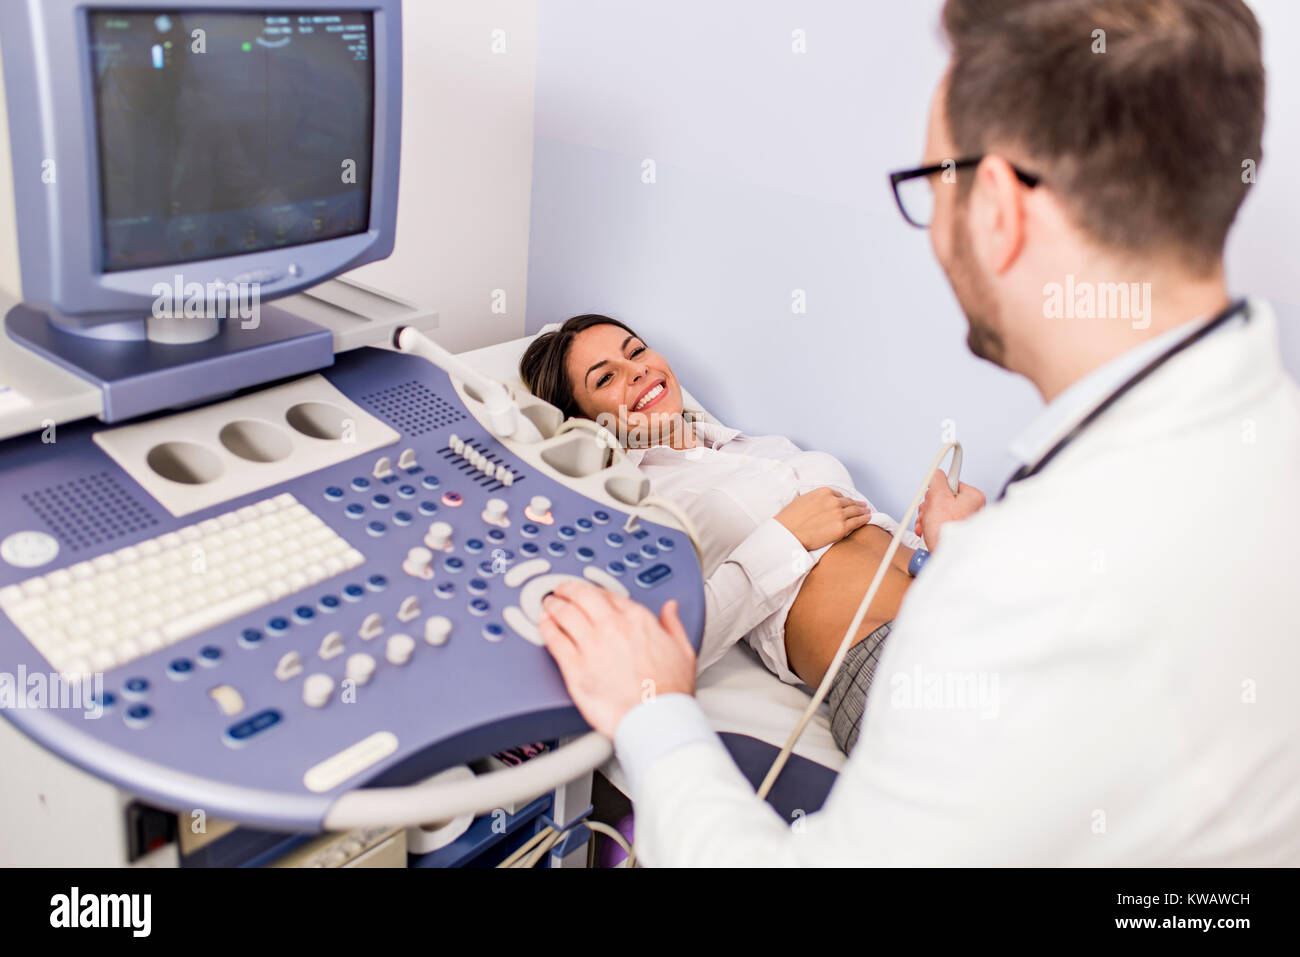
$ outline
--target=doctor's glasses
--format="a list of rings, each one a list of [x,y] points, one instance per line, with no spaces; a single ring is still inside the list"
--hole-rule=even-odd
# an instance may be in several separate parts
[[[935,203],[934,187],[929,178],[937,174],[944,174],[953,178],[948,182],[955,182],[956,171],[980,165],[985,157],[979,156],[955,160],[948,160],[943,163],[890,173],[890,182],[898,208],[907,222],[919,228],[928,228],[932,222]],[[1033,188],[1041,183],[1041,177],[1024,171],[1012,165],[1012,169],[1018,179],[1028,187]]]

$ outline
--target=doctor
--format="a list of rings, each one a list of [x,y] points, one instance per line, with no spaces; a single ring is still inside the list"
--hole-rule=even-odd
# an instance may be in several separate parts
[[[594,728],[612,737],[633,789],[639,854],[648,865],[957,864],[1300,865],[1300,391],[1281,369],[1275,317],[1262,301],[1233,304],[1222,266],[1226,234],[1247,191],[1242,164],[1260,158],[1264,95],[1259,26],[1242,0],[948,0],[943,16],[952,62],[934,98],[923,168],[894,176],[903,214],[930,229],[933,248],[968,319],[973,353],[1032,381],[1047,405],[1012,447],[1024,464],[1003,498],[979,510],[936,480],[928,494],[923,529],[935,552],[904,604],[876,676],[859,743],[820,812],[791,823],[755,797],[695,702],[693,656],[671,602],[658,615],[586,584],[568,586],[549,599],[540,628],[577,704]]]

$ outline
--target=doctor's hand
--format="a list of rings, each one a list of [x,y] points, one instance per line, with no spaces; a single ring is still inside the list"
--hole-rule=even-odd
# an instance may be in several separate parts
[[[954,496],[948,485],[946,473],[937,469],[932,478],[927,492],[918,509],[915,533],[924,539],[928,550],[933,552],[937,547],[942,527],[949,522],[966,518],[983,508],[986,503],[985,495],[978,489],[965,483],[959,483],[958,493]]]
[[[633,708],[656,695],[674,693],[694,694],[696,656],[678,616],[678,604],[674,599],[665,603],[658,618],[644,606],[591,584],[566,581],[544,600],[539,632],[558,665],[570,694],[586,721],[596,730],[612,739],[621,720]]]
[[[807,550],[811,551],[839,541],[869,521],[871,514],[867,505],[827,487],[820,487],[799,496],[774,517],[789,530]]]

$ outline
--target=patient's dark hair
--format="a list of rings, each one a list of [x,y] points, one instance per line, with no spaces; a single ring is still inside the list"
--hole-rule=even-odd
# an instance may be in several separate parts
[[[942,23],[953,48],[945,114],[958,151],[975,156],[998,148],[1023,151],[1023,161],[1065,200],[1079,227],[1108,247],[1138,252],[1156,249],[1182,253],[1189,264],[1206,270],[1220,261],[1227,232],[1254,178],[1243,175],[1261,161],[1265,96],[1260,26],[1244,0],[946,0]],[[969,189],[969,178],[958,181],[962,196]]]
[[[526,350],[520,362],[520,374],[531,393],[560,409],[566,418],[583,415],[575,400],[574,388],[567,371],[567,357],[573,341],[578,334],[594,326],[613,325],[641,339],[633,330],[621,321],[599,314],[584,314],[567,319],[559,329],[536,337]]]

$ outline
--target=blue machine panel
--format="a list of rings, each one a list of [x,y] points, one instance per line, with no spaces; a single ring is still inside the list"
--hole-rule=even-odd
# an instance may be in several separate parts
[[[342,355],[322,374],[346,396],[402,434],[399,442],[177,520],[91,441],[99,422],[60,427],[55,443],[33,434],[0,444],[0,538],[22,530],[43,530],[60,542],[58,558],[35,570],[0,563],[0,588],[129,546],[288,492],[365,556],[363,564],[104,673],[106,710],[95,720],[79,709],[5,709],[6,717],[66,760],[163,806],[212,814],[278,830],[317,830],[335,797],[356,786],[411,783],[445,767],[525,742],[587,731],[548,652],[517,635],[502,613],[519,602],[519,588],[505,585],[505,571],[535,556],[550,562],[550,573],[581,576],[585,568],[599,568],[618,578],[632,597],[656,611],[669,597],[680,600],[683,623],[698,648],[705,613],[701,575],[690,540],[680,531],[644,521],[637,532],[624,531],[627,514],[592,501],[517,459],[466,411],[445,373],[422,359],[382,350],[362,349]],[[321,794],[307,788],[303,774],[319,763],[383,732],[396,736],[396,749]],[[0,671],[49,674],[50,665],[8,618],[0,615]],[[402,562],[435,520],[453,526],[452,550],[435,554],[431,581],[405,573]],[[472,467],[448,446],[453,433],[517,475],[509,487]],[[370,680],[343,697],[346,661],[356,652],[370,653],[378,664]],[[313,708],[303,701],[304,680],[315,673],[329,675],[336,686],[328,704]],[[395,462],[403,449],[415,449],[417,465],[376,480],[371,469],[381,454]],[[386,661],[385,641],[396,632],[412,635],[417,644],[407,664]],[[424,620],[438,614],[453,621],[448,641],[436,646],[423,641]],[[244,708],[225,715],[208,693],[219,684],[237,688]],[[550,498],[553,524],[531,523],[523,513],[533,495]],[[490,497],[508,502],[509,527],[490,526],[481,516]],[[282,655],[296,649],[304,660],[303,672],[284,681],[274,671]],[[327,661],[317,653],[325,634],[340,630],[346,650]],[[383,633],[370,641],[359,637],[362,621],[375,612],[383,617]],[[396,612],[410,595],[419,601],[419,617],[400,624]]]

